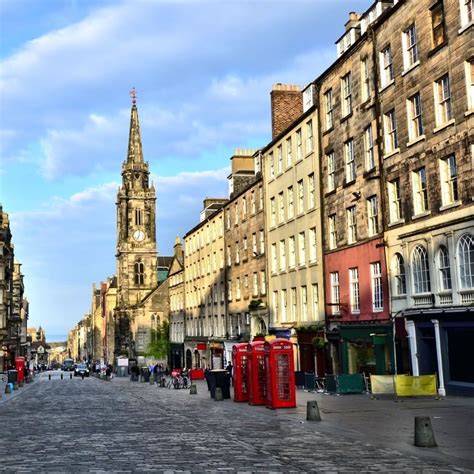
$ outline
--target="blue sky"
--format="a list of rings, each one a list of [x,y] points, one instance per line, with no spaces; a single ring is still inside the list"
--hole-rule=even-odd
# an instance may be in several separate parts
[[[115,274],[115,199],[120,180],[121,162],[126,158],[130,109],[129,89],[136,86],[143,147],[157,191],[157,222],[158,250],[161,255],[171,255],[175,236],[183,235],[198,222],[203,198],[207,196],[226,196],[229,159],[235,148],[256,148],[270,141],[270,117],[269,94],[275,82],[306,85],[335,60],[335,40],[342,34],[349,11],[365,11],[372,3],[368,0],[240,0],[113,1],[71,0],[0,0],[0,201],[10,218],[17,259],[23,264],[26,291],[30,304],[30,326],[43,325],[50,339],[65,338],[68,330],[90,310],[92,284]]]

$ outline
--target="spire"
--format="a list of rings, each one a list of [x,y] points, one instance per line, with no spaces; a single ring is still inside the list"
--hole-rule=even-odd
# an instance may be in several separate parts
[[[135,88],[131,88],[130,95],[132,99],[132,104],[130,126],[129,139],[128,150],[127,163],[144,163],[140,132],[139,122],[138,115],[138,111],[136,105],[136,92]]]

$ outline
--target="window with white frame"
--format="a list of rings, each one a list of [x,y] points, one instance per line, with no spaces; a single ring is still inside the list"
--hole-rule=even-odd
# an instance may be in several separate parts
[[[263,188],[261,185],[259,188],[259,210],[263,210],[263,205],[264,207],[263,200]]]
[[[436,125],[441,126],[451,120],[454,116],[453,112],[452,107],[449,76],[447,74],[435,82],[435,105]]]
[[[451,277],[450,266],[449,254],[447,248],[444,246],[440,246],[438,253],[438,259],[439,281],[441,291],[446,291],[452,289]]]
[[[253,190],[250,196],[251,206],[251,213],[254,214],[256,213],[256,204],[255,193]]]
[[[393,258],[393,262],[394,292],[395,296],[402,296],[406,294],[406,279],[404,259],[400,253],[396,253]]]
[[[331,295],[331,303],[332,315],[336,315],[340,314],[340,297],[339,276],[339,272],[330,272]]]
[[[304,187],[303,180],[299,180],[297,183],[298,201],[298,214],[300,214],[304,212]]]
[[[257,241],[257,237],[256,233],[253,233],[252,236],[252,251],[254,255],[256,255],[258,254]]]
[[[311,286],[311,292],[312,310],[313,320],[316,320],[319,312],[318,307],[319,301],[318,284],[314,282]]]
[[[460,286],[462,290],[474,288],[474,237],[469,234],[465,234],[458,240],[457,251]]]
[[[277,148],[277,173],[280,174],[282,173],[283,169],[283,155],[282,146],[280,143]]]
[[[312,120],[309,120],[306,124],[306,154],[312,153],[313,149],[313,125]]]
[[[298,234],[298,264],[301,265],[305,265],[306,263],[306,257],[305,236],[305,232],[303,231]]]
[[[307,321],[308,317],[307,318],[308,314],[307,302],[308,304],[307,297],[307,287],[308,286],[304,285],[300,287],[300,291],[301,299],[300,297],[301,305],[301,320],[303,321]]]
[[[432,37],[432,43],[433,49],[441,45],[446,41],[446,37],[444,15],[443,1],[439,0],[431,9],[431,15]]]
[[[371,123],[364,131],[364,140],[365,162],[365,167],[367,171],[372,170],[375,166],[375,162],[374,145],[372,125]]]
[[[273,243],[271,247],[271,270],[272,272],[276,272],[277,270],[277,247],[276,243]]]
[[[413,196],[414,206],[414,211],[415,215],[417,215],[427,211],[428,209],[428,198],[427,185],[426,172],[425,167],[422,167],[412,173]]]
[[[375,195],[368,198],[367,201],[368,228],[368,236],[372,236],[378,233],[378,207],[377,196]]]
[[[289,167],[292,165],[292,141],[291,137],[288,137],[286,140],[286,155],[287,161],[286,166]]]
[[[404,69],[406,70],[413,66],[419,59],[418,50],[416,29],[415,24],[412,24],[404,31],[402,37],[403,53]]]
[[[402,218],[401,200],[400,187],[400,181],[398,177],[388,183],[389,209],[389,215],[390,223],[399,222]]]
[[[334,125],[334,117],[333,102],[333,98],[332,89],[329,89],[324,95],[324,100],[325,122],[325,130],[327,130],[331,129]]]
[[[316,233],[316,229],[317,228],[313,227],[309,229],[309,261],[313,263],[316,262],[317,258],[317,250]]]
[[[384,115],[385,152],[386,154],[394,152],[398,149],[398,140],[397,123],[396,118],[395,111],[396,110],[392,109]]]
[[[356,175],[356,170],[355,166],[354,153],[353,138],[344,143],[345,168],[346,170],[346,182],[350,182],[354,180]]]
[[[238,240],[236,243],[235,254],[236,252],[235,258],[235,262],[236,264],[240,264],[240,248]]]
[[[238,225],[239,221],[239,217],[238,204],[236,203],[234,207],[234,212],[235,210],[234,217],[234,224],[237,225]]]
[[[302,146],[302,133],[301,129],[298,129],[296,132],[296,159],[297,161],[301,159],[302,159],[303,155]]]
[[[232,280],[228,280],[228,301],[232,301]]]
[[[288,305],[287,296],[287,291],[286,289],[282,289],[281,292],[281,320],[282,322],[286,322],[287,320],[287,303]]]
[[[283,223],[285,219],[285,209],[284,194],[282,191],[278,196],[278,209],[279,207],[278,214],[278,221],[279,223]]]
[[[390,84],[393,81],[394,77],[393,64],[391,47],[387,45],[387,47],[383,49],[380,53],[379,57],[380,69],[380,74],[381,88],[383,88]]]
[[[296,288],[294,287],[290,289],[291,305],[291,312],[290,317],[291,315],[291,321],[296,321],[297,309],[297,295]]]
[[[273,305],[274,317],[274,321],[278,321],[279,320],[278,307],[279,306],[278,301],[278,291],[273,291],[272,299]]]
[[[249,277],[247,273],[244,277],[244,287],[247,291],[249,287]]]
[[[286,270],[286,247],[285,240],[281,240],[279,243],[279,253],[280,267],[280,271],[282,271]]]
[[[314,173],[312,173],[308,175],[308,209],[311,209],[315,207],[315,184]]]
[[[257,272],[255,272],[253,273],[252,284],[252,292],[253,296],[257,296],[259,294],[258,281],[258,276]]]
[[[357,234],[356,211],[356,206],[352,206],[347,208],[346,212],[347,226],[347,236],[348,244],[356,243],[357,239]]]
[[[337,239],[336,220],[336,216],[337,215],[333,214],[329,216],[328,217],[328,225],[329,249],[335,249],[337,246]]]
[[[243,219],[246,219],[247,213],[247,200],[245,196],[242,199],[242,215]]]
[[[288,241],[289,247],[289,268],[294,268],[296,265],[296,253],[295,238],[294,236],[290,236]]]
[[[360,65],[361,85],[361,97],[362,103],[369,99],[370,95],[370,86],[369,65],[369,61],[367,56],[361,59]]]
[[[334,190],[335,188],[335,159],[334,152],[331,152],[326,155],[327,167],[327,191],[330,192]]]
[[[383,292],[382,283],[381,262],[371,263],[371,272],[372,294],[372,307],[374,311],[379,311],[383,310]]]
[[[458,184],[457,169],[456,164],[455,155],[451,155],[446,158],[439,160],[440,170],[441,193],[442,203],[444,205],[452,204],[458,200]]]
[[[461,27],[464,27],[474,22],[474,0],[460,0],[461,25]]]
[[[240,300],[241,298],[241,284],[240,277],[237,277],[236,280],[236,300]]]
[[[230,245],[228,246],[227,247],[227,266],[231,266],[232,264],[232,258],[231,249]]]
[[[260,273],[260,293],[261,295],[265,295],[266,293],[266,274],[264,270],[261,270]]]
[[[341,78],[341,94],[342,116],[344,117],[352,113],[352,76],[350,72]]]
[[[412,141],[424,134],[424,129],[422,115],[422,106],[420,93],[416,93],[411,97],[407,100],[408,124],[409,140]]]
[[[248,247],[248,240],[246,236],[243,239],[243,250],[247,251]]]
[[[263,255],[265,254],[265,235],[263,230],[259,230],[259,236],[260,250],[260,254]]]
[[[350,296],[351,313],[356,314],[360,314],[360,302],[359,279],[359,272],[357,267],[353,268],[350,268],[349,271]]]
[[[413,288],[414,294],[422,294],[431,292],[430,278],[429,271],[428,257],[426,249],[422,245],[417,245],[414,249],[412,255],[412,266]]]
[[[270,152],[269,155],[269,159],[270,179],[276,178],[275,177],[275,169],[274,156],[273,152]]]
[[[474,60],[470,58],[470,60],[465,62],[466,82],[468,102],[468,110],[474,110]]]
[[[287,190],[287,195],[288,205],[287,207],[288,219],[292,219],[294,216],[294,195],[293,186],[289,186]]]
[[[271,226],[275,226],[276,224],[276,204],[275,199],[273,196],[270,200],[270,222]]]

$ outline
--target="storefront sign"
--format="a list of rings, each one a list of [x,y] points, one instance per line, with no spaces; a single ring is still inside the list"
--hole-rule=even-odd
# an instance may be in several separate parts
[[[207,344],[205,343],[197,343],[196,345],[196,349],[199,350],[203,351],[207,350]]]

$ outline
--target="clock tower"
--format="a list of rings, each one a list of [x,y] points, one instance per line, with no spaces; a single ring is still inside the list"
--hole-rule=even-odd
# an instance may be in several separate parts
[[[135,316],[135,312],[139,310],[141,303],[157,285],[157,262],[155,205],[156,199],[154,186],[149,184],[149,164],[143,160],[143,155],[135,90],[131,92],[132,102],[127,159],[122,163],[122,182],[117,195],[117,251],[116,255],[117,269],[116,347],[117,352],[133,354],[131,327]]]

